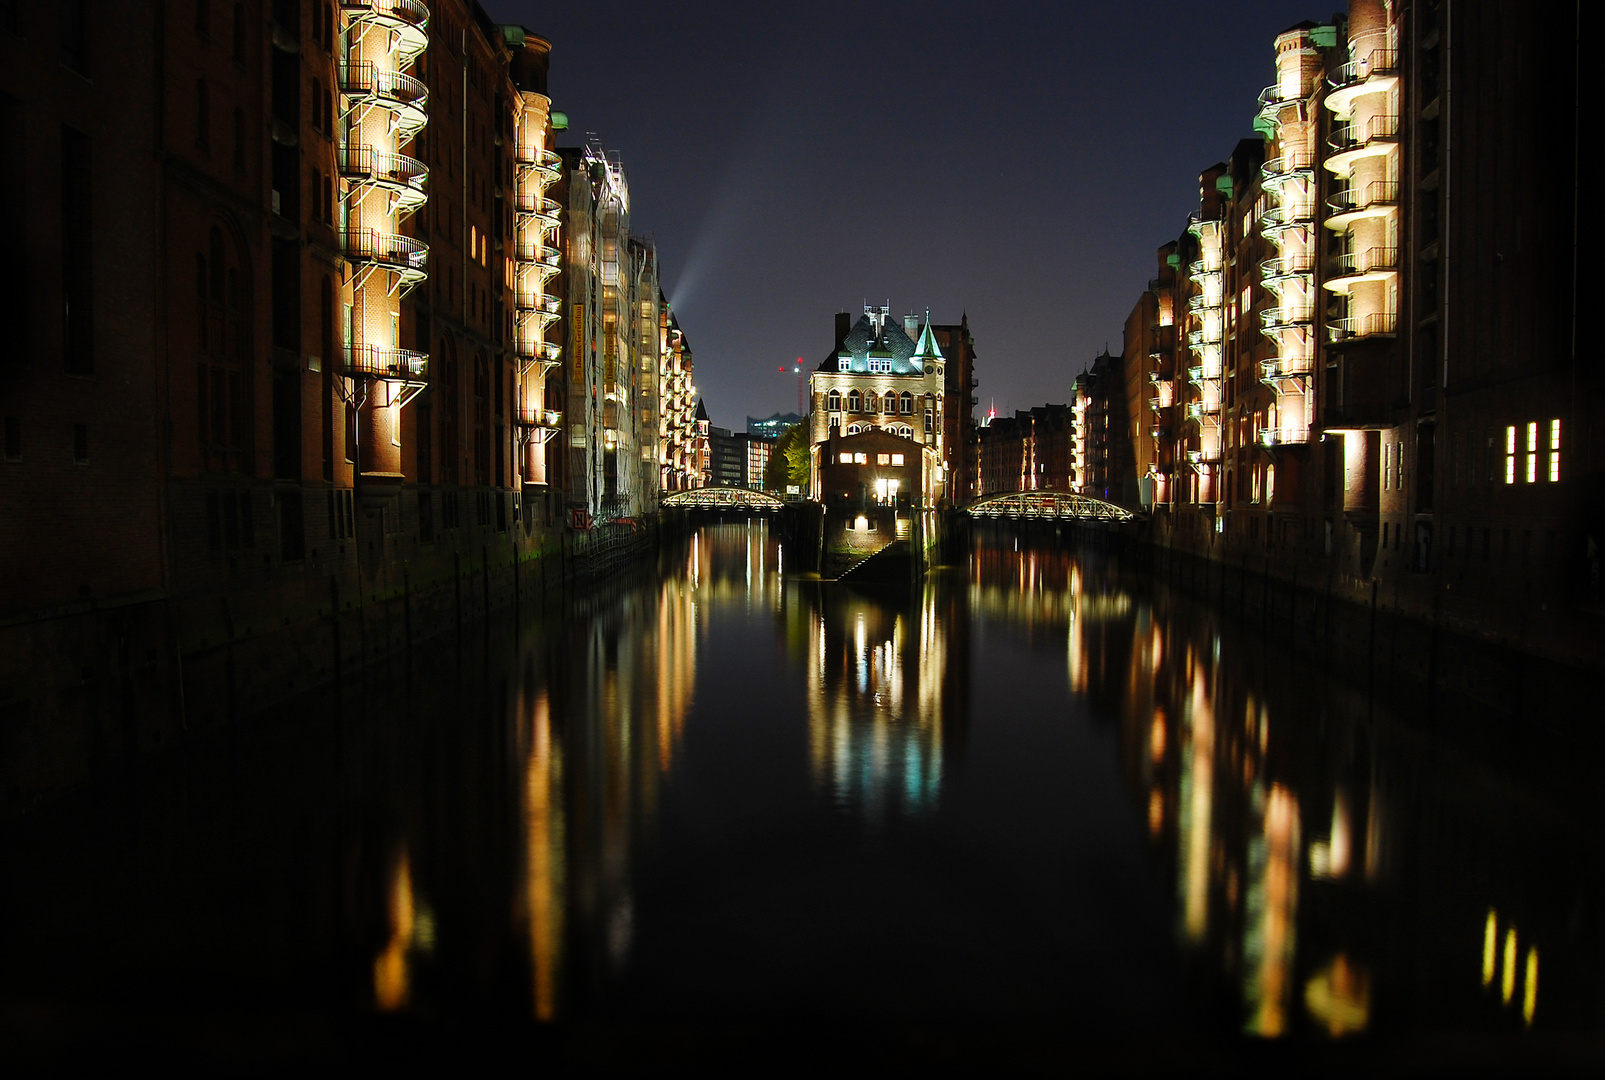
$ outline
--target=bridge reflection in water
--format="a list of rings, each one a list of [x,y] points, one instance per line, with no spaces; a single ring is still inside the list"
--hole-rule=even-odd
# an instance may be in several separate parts
[[[95,971],[93,986],[125,987],[163,947],[144,996],[156,1004],[282,1002],[340,1013],[355,991],[374,1009],[438,1016],[784,1022],[822,1007],[859,1020],[1007,1023],[1178,1038],[1219,1027],[1269,1038],[1422,1031],[1598,1031],[1600,918],[1587,903],[1602,877],[1586,814],[1558,798],[1554,776],[1444,747],[1348,687],[1292,665],[1275,645],[1221,631],[1206,612],[1126,573],[1111,557],[1079,555],[1027,530],[978,525],[970,555],[915,589],[873,594],[786,578],[784,553],[761,520],[698,529],[649,576],[581,596],[521,631],[512,650],[420,652],[408,672],[266,721],[275,738],[212,762],[203,746],[179,776],[152,773],[139,797],[163,812],[39,815],[7,826],[11,881],[0,915],[32,930],[12,947],[4,993],[69,995],[73,972]],[[339,732],[338,768],[305,760],[329,731]],[[250,951],[250,972],[221,968],[214,958]],[[197,922],[192,913],[217,906],[229,919]],[[264,925],[279,946],[256,949]]]

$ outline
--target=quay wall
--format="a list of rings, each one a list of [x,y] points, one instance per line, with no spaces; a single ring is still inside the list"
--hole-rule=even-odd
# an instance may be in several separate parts
[[[189,734],[228,724],[322,684],[341,684],[382,660],[407,655],[420,642],[490,630],[492,613],[518,614],[646,557],[660,540],[655,518],[636,526],[602,526],[586,534],[557,529],[522,537],[518,531],[438,538],[426,554],[318,567],[263,577],[239,588],[144,592],[86,600],[0,620],[0,814],[10,814],[179,742]]]

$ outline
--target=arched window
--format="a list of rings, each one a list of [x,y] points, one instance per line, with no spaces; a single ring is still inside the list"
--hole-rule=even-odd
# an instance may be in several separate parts
[[[900,410],[903,415],[912,415],[913,409],[913,395],[906,391],[901,394],[900,402],[901,406]]]
[[[839,412],[841,409],[841,396],[838,390],[832,389],[827,396],[827,410],[831,412]]]
[[[864,428],[858,423],[849,424],[848,431],[848,435],[853,435],[860,434]]]
[[[867,391],[864,396],[863,408],[866,413],[873,414],[878,411],[879,402],[876,394],[872,391]]]
[[[848,412],[852,413],[856,413],[860,412],[861,400],[860,395],[858,390],[854,389],[849,391],[848,398]]]

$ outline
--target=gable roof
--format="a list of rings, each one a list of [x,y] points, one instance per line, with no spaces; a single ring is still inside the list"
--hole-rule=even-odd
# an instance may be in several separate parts
[[[836,372],[840,370],[839,361],[844,357],[850,359],[850,370],[854,373],[869,373],[868,362],[872,355],[876,359],[890,359],[892,375],[923,375],[922,367],[912,360],[916,352],[916,346],[896,320],[886,318],[879,336],[867,313],[861,317],[844,338],[840,349],[827,356],[816,369],[821,372]]]

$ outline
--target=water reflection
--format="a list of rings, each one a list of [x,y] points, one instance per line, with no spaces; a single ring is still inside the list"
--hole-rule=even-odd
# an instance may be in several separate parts
[[[866,982],[860,1017],[915,998],[928,1016],[969,1018],[1016,985],[1008,1016],[1040,999],[1054,1021],[1147,1023],[1160,996],[1256,1038],[1333,1037],[1418,1030],[1597,1028],[1600,856],[1581,819],[1515,774],[1395,718],[1356,690],[1296,666],[1271,642],[1237,636],[1205,610],[1049,533],[979,533],[971,553],[915,590],[869,593],[785,577],[785,547],[759,522],[703,528],[666,552],[658,572],[574,597],[519,632],[516,647],[461,659],[425,651],[333,701],[225,740],[139,792],[138,811],[10,830],[4,917],[31,930],[10,947],[6,985],[84,994],[71,972],[97,972],[109,998],[140,972],[166,1000],[210,990],[248,1000],[312,1000],[320,1008],[561,1020],[673,1015],[696,986],[717,1005],[842,999]],[[239,926],[273,934],[247,990],[214,958],[239,955]],[[108,879],[120,883],[116,906],[101,905]]]
[[[840,809],[858,812],[871,828],[893,813],[921,814],[938,806],[946,758],[961,747],[967,722],[969,669],[967,612],[940,583],[930,583],[910,605],[906,593],[872,597],[846,588],[796,588],[805,598],[801,631],[808,682],[809,761],[814,782]]]

